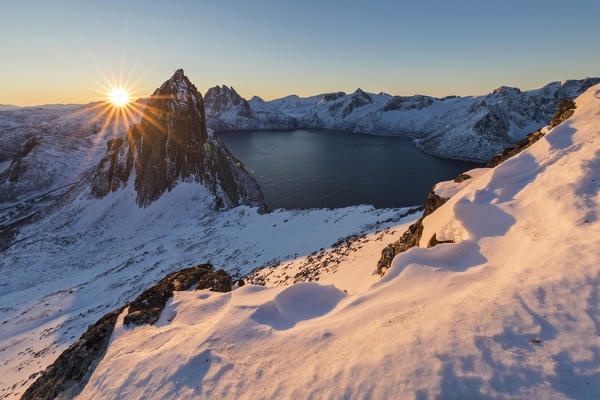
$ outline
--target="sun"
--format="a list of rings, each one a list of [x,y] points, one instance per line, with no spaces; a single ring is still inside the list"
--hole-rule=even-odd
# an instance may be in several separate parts
[[[109,96],[109,101],[114,105],[118,107],[123,107],[129,103],[130,102],[130,98],[129,94],[125,89],[119,88],[114,88],[110,91]]]

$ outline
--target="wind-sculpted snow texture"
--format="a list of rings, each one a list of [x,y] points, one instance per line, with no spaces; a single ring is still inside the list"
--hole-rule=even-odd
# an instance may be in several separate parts
[[[600,78],[581,79],[550,83],[539,89],[523,91],[517,88],[503,86],[484,96],[477,96],[436,98],[422,95],[408,96],[393,96],[383,93],[378,94],[368,93],[358,89],[349,95],[343,92],[322,94],[304,98],[293,95],[266,102],[257,97],[247,102],[232,89],[218,86],[207,91],[206,105],[208,125],[216,130],[320,128],[341,130],[358,133],[412,136],[420,150],[442,157],[467,160],[486,161],[502,149],[512,145],[526,135],[546,125],[556,110],[558,104],[563,98],[573,99],[591,86],[600,82]]]
[[[600,398],[600,252],[600,85],[594,86],[575,100],[577,106],[571,118],[551,129],[531,146],[496,167],[471,172],[471,178],[440,186],[439,191],[452,197],[424,219],[420,245],[397,256],[386,275],[371,286],[355,285],[347,291],[345,274],[328,274],[326,286],[315,282],[270,287],[246,285],[229,293],[175,292],[156,324],[127,329],[120,315],[104,359],[98,365],[79,398],[85,399],[148,398],[413,398],[465,399],[476,398],[508,399],[541,398],[561,399]],[[377,236],[365,236],[370,242],[356,240],[351,262],[371,281],[374,268],[371,244]],[[360,267],[360,254],[368,254],[369,268]],[[453,241],[427,248],[434,234],[439,241]],[[274,269],[284,273],[287,262]],[[341,263],[336,271],[349,272]],[[356,273],[353,280],[360,281],[362,274]]]
[[[64,206],[51,210],[49,214],[34,224],[25,226],[12,246],[1,253],[0,268],[4,276],[0,287],[0,352],[2,360],[0,379],[0,398],[18,398],[46,367],[50,364],[92,324],[103,315],[126,304],[167,274],[199,263],[210,262],[218,269],[223,268],[237,279],[258,267],[300,257],[327,247],[342,237],[391,227],[406,210],[377,210],[369,206],[363,206],[332,210],[276,211],[266,214],[259,213],[257,208],[239,207],[224,211],[213,211],[214,197],[203,186],[190,182],[182,182],[146,208],[138,208],[134,186],[129,182],[127,188],[110,193],[102,199],[89,199],[84,192]]]

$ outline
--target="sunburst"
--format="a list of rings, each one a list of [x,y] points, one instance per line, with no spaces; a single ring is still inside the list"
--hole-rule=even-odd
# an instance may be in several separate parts
[[[124,107],[130,103],[131,99],[127,89],[119,88],[112,88],[109,94],[109,100],[114,106],[119,107]]]
[[[81,109],[71,114],[67,118],[81,117],[85,115],[89,116],[87,127],[99,121],[103,121],[90,149],[86,164],[88,165],[96,151],[97,147],[106,137],[107,133],[111,131],[111,138],[122,136],[127,132],[127,140],[132,143],[132,138],[129,129],[130,125],[140,122],[142,118],[161,132],[167,134],[167,129],[159,121],[157,117],[165,113],[155,108],[143,101],[136,101],[136,85],[131,80],[120,78],[115,80],[112,74],[110,79],[100,70],[100,74],[103,78],[103,82],[99,84],[100,88],[98,92],[102,94],[104,99]],[[140,124],[140,134],[146,136]]]

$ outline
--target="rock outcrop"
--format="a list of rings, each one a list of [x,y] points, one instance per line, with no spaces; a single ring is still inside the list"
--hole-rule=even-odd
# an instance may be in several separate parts
[[[133,163],[133,152],[128,151],[128,147],[123,145],[124,139],[120,138],[116,138],[108,141],[106,155],[102,158],[94,171],[94,176],[92,180],[91,192],[94,197],[99,198],[106,196],[109,192],[117,190],[125,186],[129,177]]]
[[[414,223],[410,225],[407,231],[396,241],[388,245],[382,250],[380,259],[377,264],[376,270],[379,275],[384,275],[387,270],[391,267],[391,264],[395,256],[413,247],[418,246],[423,232],[423,226],[422,222],[425,217],[432,213],[449,199],[440,197],[432,190],[428,195],[425,205],[423,216]]]
[[[128,307],[128,313],[124,318],[124,324],[131,325],[154,324],[159,318],[169,298],[173,296],[173,292],[186,290],[198,283],[209,282],[214,286],[213,291],[225,292],[231,290],[231,277],[223,270],[214,272],[211,264],[201,264],[193,267],[183,269],[167,275],[153,286],[145,291],[134,300],[115,310],[105,315],[92,325],[88,329],[79,339],[65,350],[38,378],[23,394],[22,399],[27,400],[51,400],[59,398],[72,398],[77,396],[91,375],[95,367],[105,355],[116,322],[120,314]]]
[[[0,180],[7,180],[10,182],[18,182],[26,167],[23,164],[23,160],[34,148],[40,144],[39,139],[34,136],[23,143],[19,152],[13,160],[8,168],[0,174]]]
[[[65,350],[41,375],[25,392],[21,398],[23,400],[53,400],[59,398],[73,398],[78,394],[91,374],[94,366],[99,362],[106,352],[111,335],[118,317],[123,312],[123,307],[105,315],[92,325],[88,329],[79,339]]]
[[[126,184],[132,171],[136,173],[134,185],[137,196],[137,202],[140,207],[146,207],[156,200],[166,191],[170,191],[180,182],[192,182],[203,184],[216,198],[216,208],[231,207],[244,204],[265,208],[263,196],[257,183],[244,168],[243,164],[234,158],[217,137],[210,135],[207,131],[203,98],[196,88],[184,74],[183,70],[177,70],[174,75],[156,90],[148,100],[142,115],[141,122],[130,127],[127,134],[127,140],[117,139],[109,142],[107,153],[95,169],[91,181],[91,196],[99,198],[104,197],[108,192],[118,190]]]
[[[228,273],[221,269],[204,275],[203,275],[196,286],[196,290],[208,289],[212,291],[225,293],[226,292],[230,292],[232,289],[232,277]]]
[[[145,291],[129,304],[128,313],[123,320],[126,325],[134,325],[153,324],[159,319],[168,299],[172,296],[174,291],[180,291],[188,289],[205,277],[213,273],[213,267],[209,264],[202,264],[180,270],[167,275],[152,287]]]
[[[551,128],[557,126],[572,116],[576,107],[575,103],[567,98],[564,98],[558,105],[558,109],[549,124]]]

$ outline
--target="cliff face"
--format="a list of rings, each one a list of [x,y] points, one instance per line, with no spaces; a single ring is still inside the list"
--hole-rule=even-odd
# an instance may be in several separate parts
[[[240,162],[234,158],[217,138],[209,135],[206,126],[204,102],[202,96],[184,74],[183,70],[177,70],[174,75],[152,94],[145,107],[140,123],[131,126],[127,134],[127,140],[116,139],[108,143],[107,153],[94,172],[91,191],[92,196],[99,198],[126,185],[131,172],[135,172],[134,184],[138,206],[146,207],[156,200],[166,191],[171,191],[180,181],[202,183],[217,197],[216,204],[218,208],[235,206],[245,204],[264,207],[264,201],[259,186],[245,170]]]

